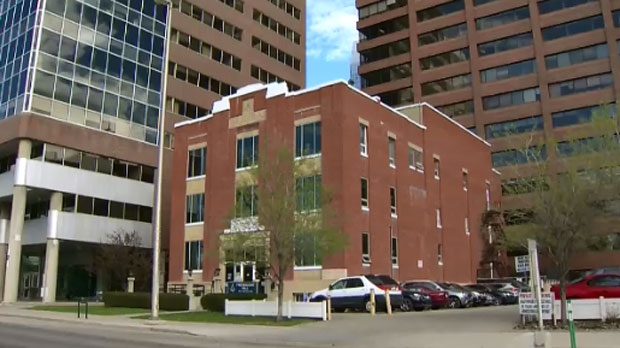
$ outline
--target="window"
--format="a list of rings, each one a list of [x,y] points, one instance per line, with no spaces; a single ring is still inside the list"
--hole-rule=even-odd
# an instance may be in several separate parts
[[[258,189],[256,185],[240,187],[236,188],[236,205],[235,203],[236,212],[235,216],[238,218],[249,217],[258,215]]]
[[[360,63],[364,64],[385,59],[391,57],[411,52],[410,51],[410,43],[408,39],[401,40],[382,45],[377,46],[360,52]]]
[[[365,264],[369,264],[371,263],[370,252],[370,241],[369,234],[367,233],[362,233],[362,263]]]
[[[382,102],[392,107],[397,107],[402,105],[406,105],[410,104],[414,102],[413,95],[413,89],[412,86],[404,88],[395,90],[377,94],[377,96],[380,100]]]
[[[604,28],[604,23],[602,15],[599,15],[590,17],[549,27],[547,27],[542,29],[542,36],[544,41],[549,41],[588,32],[595,30]]]
[[[610,116],[610,117],[616,114],[616,110],[615,103],[613,103],[605,108],[601,109],[601,107],[597,105],[583,108],[570,110],[554,113],[552,113],[552,122],[554,128],[559,127],[563,127],[585,123],[589,122],[592,118],[600,110],[601,114],[605,115],[606,114]]]
[[[241,58],[235,56],[225,51],[188,34],[187,34],[176,29],[172,29],[171,34],[171,42],[176,43],[210,59],[239,71],[241,70]]]
[[[492,153],[492,163],[493,167],[498,167],[515,165],[522,164],[539,160],[545,160],[547,156],[546,155],[546,149],[544,146],[540,148],[532,147],[524,151],[520,149],[514,149],[497,152]]]
[[[467,35],[467,25],[468,24],[464,23],[459,24],[443,28],[429,32],[418,35],[418,45],[422,46],[456,38]]]
[[[545,58],[547,69],[554,69],[600,59],[606,58],[609,56],[609,52],[607,44],[596,45],[567,51],[547,56]]]
[[[474,113],[474,105],[473,100],[467,100],[465,101],[446,105],[437,107],[441,112],[452,118],[453,117],[471,114]]]
[[[457,1],[448,2],[443,4],[428,8],[423,10],[417,11],[417,21],[421,22],[443,16],[460,11],[464,9],[464,0],[455,0]]]
[[[438,263],[439,265],[443,265],[443,251],[442,244],[438,244],[437,251],[438,259]]]
[[[484,97],[483,98],[483,110],[490,110],[513,106],[536,102],[540,100],[540,91],[538,87],[515,91]]]
[[[322,206],[321,196],[322,190],[322,179],[321,175],[312,175],[314,176],[301,177],[296,179],[296,197],[297,201],[296,206],[296,210],[299,212],[320,210]]]
[[[430,95],[449,91],[463,88],[471,86],[471,74],[465,74],[425,83],[421,84],[422,95]]]
[[[593,91],[606,88],[613,86],[613,75],[610,73],[602,74],[579,78],[552,84],[549,85],[549,93],[551,98],[555,98],[563,96]]]
[[[321,153],[321,122],[315,122],[313,123],[304,124],[296,126],[296,144],[295,155],[298,157],[319,154]]]
[[[464,222],[464,226],[466,235],[470,235],[469,222],[469,218],[467,217],[465,217]]]
[[[202,22],[208,26],[213,28],[240,41],[242,38],[242,29],[241,29],[202,9],[196,5],[194,5],[185,0],[180,1],[173,1],[173,8],[174,8],[198,21]]]
[[[441,210],[442,209],[438,208],[436,210],[436,224],[437,228],[442,228],[442,221],[441,214]]]
[[[187,177],[189,178],[201,176],[205,175],[206,169],[206,148],[203,147],[198,149],[190,150],[188,157],[188,170]]]
[[[438,158],[434,158],[433,161],[434,178],[437,179],[441,178],[440,177],[440,161]]]
[[[298,20],[301,19],[301,10],[289,2],[285,0],[268,0],[275,6],[276,6],[291,16]]]
[[[359,35],[360,41],[369,40],[396,32],[408,29],[409,27],[409,20],[407,15],[403,16],[392,19],[373,25],[359,29]]]
[[[347,289],[352,288],[363,288],[364,286],[363,282],[361,279],[357,278],[349,278],[351,279],[347,279],[346,286]]]
[[[288,87],[290,91],[295,91],[301,89],[301,87],[297,85],[285,80],[278,76],[266,70],[255,65],[251,65],[250,75],[254,78],[265,83],[280,82],[286,82]]]
[[[393,266],[399,265],[398,264],[398,247],[397,238],[395,237],[391,237],[391,261]]]
[[[185,257],[184,270],[188,271],[191,270],[202,270],[203,266],[203,241],[189,241],[185,243]]]
[[[462,172],[462,178],[463,190],[466,191],[468,190],[468,172],[464,170]]]
[[[390,187],[390,208],[391,214],[392,216],[396,216],[397,212],[397,206],[396,208],[397,201],[396,192],[396,188],[394,187]]]
[[[363,124],[360,124],[360,154],[364,156],[368,156],[368,126]]]
[[[362,87],[369,87],[401,79],[411,78],[411,63],[407,63],[394,66],[369,72],[361,75],[362,81]]]
[[[237,163],[236,168],[238,169],[250,167],[258,164],[258,135],[237,139]]]
[[[424,168],[423,165],[422,151],[414,147],[409,147],[409,167],[412,169],[416,169],[419,171],[423,171]]]
[[[186,206],[186,223],[188,224],[195,223],[199,223],[204,221],[204,214],[205,204],[204,200],[205,196],[204,193],[199,194],[187,195]]]
[[[519,134],[530,132],[540,131],[543,130],[544,124],[542,116],[539,115],[531,117],[516,120],[486,125],[485,128],[486,138],[490,139]]]
[[[298,267],[313,267],[320,266],[321,264],[320,256],[318,252],[316,235],[309,233],[302,233],[304,232],[295,234],[295,244],[294,248],[295,254],[295,261],[294,265]]]
[[[476,19],[476,29],[481,30],[488,29],[507,24],[526,19],[530,18],[529,12],[529,8],[526,6],[519,8],[510,10],[495,14],[489,16]]]
[[[533,37],[531,32],[521,34],[492,41],[480,44],[478,44],[478,52],[480,56],[484,56],[497,53],[529,46],[533,45]]]
[[[444,66],[461,62],[468,61],[470,58],[469,48],[463,48],[420,59],[420,68],[423,70],[428,70]]]
[[[188,68],[173,62],[170,62],[169,69],[169,75],[183,81],[220,95],[225,96],[235,93],[237,89],[236,87],[230,85],[215,79],[197,71]]]
[[[391,137],[388,137],[388,148],[389,164],[391,167],[395,167],[395,150],[396,152],[395,145],[395,139]]]
[[[266,42],[257,37],[253,36],[252,39],[252,47],[257,50],[277,61],[290,67],[298,71],[301,71],[301,66],[300,59],[293,56],[285,51],[278,48],[273,45]]]
[[[394,9],[402,7],[407,6],[409,0],[383,0],[367,5],[363,7],[359,8],[359,19],[362,19]]]
[[[591,2],[598,2],[598,0],[547,0],[538,2],[539,14],[545,14],[560,10],[577,6]]]
[[[524,61],[493,68],[484,70],[480,72],[482,82],[485,83],[497,81],[525,75],[537,72],[536,71],[536,63],[534,59]]]
[[[615,10],[617,11],[612,12],[612,16],[615,28],[616,27],[620,27],[620,10]]]
[[[361,201],[362,209],[368,209],[369,205],[368,198],[368,180],[365,178],[361,178]]]
[[[294,31],[290,28],[261,12],[254,8],[253,14],[253,18],[256,22],[261,24],[265,27],[277,33],[281,36],[300,46],[301,38],[300,34]]]
[[[608,276],[600,276],[593,279],[588,282],[588,286],[597,287],[620,287],[620,277],[611,275],[606,275]]]

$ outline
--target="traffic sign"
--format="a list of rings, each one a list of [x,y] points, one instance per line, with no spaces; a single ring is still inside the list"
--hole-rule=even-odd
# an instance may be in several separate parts
[[[529,272],[530,268],[529,255],[523,255],[519,256],[515,256],[515,264],[516,272],[519,273],[524,273]]]

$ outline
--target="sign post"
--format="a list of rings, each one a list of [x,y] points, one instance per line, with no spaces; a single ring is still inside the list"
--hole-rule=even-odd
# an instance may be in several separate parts
[[[538,258],[537,245],[536,241],[532,239],[528,239],[528,251],[530,263],[530,276],[532,283],[532,291],[534,292],[538,308],[538,317],[539,331],[544,329],[543,323],[542,310],[542,301],[540,281],[539,266]]]
[[[573,315],[572,304],[571,300],[567,300],[567,308],[569,324],[570,342],[571,348],[576,348],[575,325],[574,327]]]

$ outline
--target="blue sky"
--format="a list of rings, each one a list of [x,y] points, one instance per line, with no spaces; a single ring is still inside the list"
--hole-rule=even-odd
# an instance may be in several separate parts
[[[356,29],[357,13],[355,6],[355,0],[307,0],[307,57],[307,87],[312,87],[322,83],[339,79],[349,80],[349,71],[350,61],[353,45],[358,36]]]

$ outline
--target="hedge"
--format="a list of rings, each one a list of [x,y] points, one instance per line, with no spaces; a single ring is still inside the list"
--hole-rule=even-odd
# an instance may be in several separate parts
[[[208,294],[202,297],[200,302],[203,309],[214,312],[224,312],[225,304],[225,300],[227,299],[232,301],[237,300],[263,300],[267,298],[267,294],[223,294],[220,293],[216,294]]]
[[[151,293],[137,293],[115,292],[103,292],[103,299],[105,307],[143,308],[147,309],[151,308]],[[161,310],[176,311],[183,311],[189,309],[189,296],[182,294],[159,293],[159,307]]]

